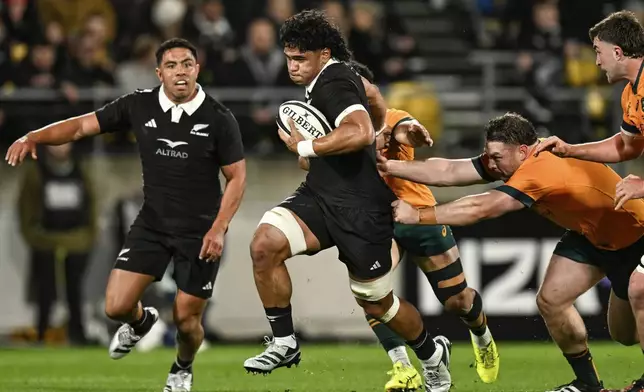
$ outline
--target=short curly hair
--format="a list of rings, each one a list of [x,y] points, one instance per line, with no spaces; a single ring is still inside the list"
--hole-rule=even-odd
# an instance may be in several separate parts
[[[323,12],[318,10],[305,10],[288,18],[280,28],[280,42],[283,47],[289,47],[296,48],[302,52],[311,51],[315,51],[327,48],[331,51],[331,56],[337,60],[346,62],[352,58],[352,54],[347,45],[338,27],[331,23]]]
[[[501,116],[491,119],[485,127],[486,142],[499,142],[511,145],[531,145],[537,142],[538,139],[536,130],[530,121],[516,113],[509,112]]]

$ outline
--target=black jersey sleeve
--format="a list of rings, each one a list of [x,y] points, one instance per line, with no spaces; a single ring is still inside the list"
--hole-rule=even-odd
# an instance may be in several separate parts
[[[220,166],[224,166],[229,165],[244,159],[244,152],[240,129],[237,121],[233,114],[229,111],[225,111],[223,114],[221,121],[222,121],[220,128],[221,132],[218,133],[218,139],[216,145],[216,160]]]
[[[96,114],[99,124],[101,133],[110,133],[120,131],[129,131],[131,128],[131,114],[133,111],[133,102],[135,97],[135,93],[124,95],[96,110]]]
[[[317,108],[324,113],[330,123],[337,128],[343,119],[349,114],[357,110],[363,110],[367,111],[362,102],[360,96],[360,90],[355,81],[349,78],[342,78],[338,77],[332,79],[321,85],[315,93],[319,97],[318,102],[322,102],[323,107]]]

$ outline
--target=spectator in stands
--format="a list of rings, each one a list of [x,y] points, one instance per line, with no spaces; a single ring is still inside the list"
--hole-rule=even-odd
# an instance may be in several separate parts
[[[156,0],[152,8],[152,21],[160,39],[164,41],[171,38],[184,36],[182,27],[184,18],[186,15],[187,8],[186,3],[181,0]]]
[[[195,8],[192,13],[188,14],[184,27],[185,34],[189,37],[193,37],[193,41],[203,48],[211,65],[213,65],[218,62],[231,60],[234,52],[232,49],[234,45],[235,33],[225,14],[225,8],[221,0],[202,0],[201,5]]]
[[[80,38],[76,44],[68,66],[63,75],[62,87],[65,95],[72,103],[78,101],[78,88],[105,85],[109,86],[114,85],[114,79],[111,73],[102,62],[98,52],[101,48],[91,36],[85,35]]]
[[[104,69],[113,70],[115,66],[112,60],[111,49],[110,47],[111,41],[108,35],[107,19],[101,14],[90,14],[83,27],[82,34],[85,39],[92,41],[92,46],[96,48],[95,57],[95,62],[101,65]]]
[[[351,4],[352,26],[349,37],[349,44],[356,60],[368,66],[374,73],[375,80],[380,84],[390,82],[408,79],[410,76],[405,64],[405,58],[411,54],[415,46],[414,40],[409,36],[398,25],[395,32],[390,28],[391,20],[386,18],[386,4],[379,3],[374,1],[359,0]]]
[[[563,50],[564,38],[562,34],[558,4],[556,0],[535,0],[532,9],[532,18],[521,25],[518,40],[518,48],[520,52],[517,58],[517,67],[528,93],[527,99],[524,104],[529,116],[537,127],[548,127],[553,118],[552,107],[552,98],[553,88],[561,84],[563,79]]]
[[[152,34],[154,31],[154,25],[151,17],[154,0],[110,0],[117,16],[117,27],[118,25],[117,35],[113,47],[114,53],[113,57],[116,62],[127,60],[131,57],[132,51],[138,36]]]
[[[39,32],[37,13],[33,3],[28,0],[5,0],[6,8],[0,7],[2,10],[1,15],[7,30],[7,36],[16,43],[21,43],[27,45],[37,39]]]
[[[277,44],[276,32],[271,21],[265,18],[259,18],[250,24],[247,35],[247,43],[240,49],[238,59],[227,67],[226,73],[229,86],[252,87],[281,87],[292,86],[283,52]],[[237,117],[243,131],[244,145],[250,148],[256,147],[258,153],[265,154],[273,152],[276,147],[282,145],[276,132],[274,132],[276,110],[280,102],[271,98],[269,90],[266,95],[262,96],[256,94],[248,109],[250,116],[238,115]]]
[[[345,5],[342,1],[336,0],[325,0],[320,7],[326,14],[331,21],[338,26],[345,37],[348,37],[350,32],[351,26],[351,22],[348,17]]]
[[[66,64],[68,49],[67,44],[67,40],[62,27],[58,22],[50,21],[44,28],[44,35],[47,42],[53,46],[56,53],[56,60],[55,69],[58,74],[62,73]]]
[[[83,302],[82,285],[82,278],[87,265],[88,255],[94,243],[97,231],[96,200],[92,190],[92,184],[77,158],[72,153],[70,143],[64,145],[47,147],[40,155],[33,165],[27,167],[19,197],[19,215],[22,234],[31,251],[31,286],[36,292],[38,341],[44,341],[49,324],[51,309],[56,297],[56,270],[63,264],[66,289],[66,299],[69,311],[68,336],[71,343],[81,345],[86,343],[82,307]]]
[[[156,66],[156,61],[155,52],[160,43],[156,38],[148,35],[141,35],[136,40],[133,50],[131,59],[118,65],[115,74],[117,85],[125,90],[129,91],[138,88],[152,88],[160,84],[158,79],[153,71]]]
[[[109,0],[37,0],[38,10],[42,26],[47,26],[51,22],[55,22],[59,24],[67,37],[74,37],[81,35],[86,23],[90,16],[95,15],[102,15],[105,20],[107,40],[111,42],[114,39],[116,30],[116,19],[113,7]]]
[[[56,53],[54,46],[45,41],[33,43],[30,49],[30,54],[16,69],[14,73],[14,81],[17,87],[25,87],[51,89],[58,87],[58,78],[55,73]]]
[[[266,8],[265,10],[267,18],[271,20],[277,31],[280,27],[291,15],[295,14],[296,10],[295,4],[293,0],[266,0]]]

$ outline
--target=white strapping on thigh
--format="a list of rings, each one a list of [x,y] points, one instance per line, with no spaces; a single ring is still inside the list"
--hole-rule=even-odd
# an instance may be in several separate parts
[[[640,273],[644,274],[644,256],[643,255],[641,259],[635,270],[636,271],[639,273]]]
[[[294,256],[305,251],[307,248],[305,237],[302,229],[294,216],[288,209],[281,207],[274,207],[274,208],[266,212],[260,220],[259,224],[265,223],[273,226],[280,230],[285,236],[289,244],[292,256]]]
[[[393,289],[393,277],[391,271],[383,276],[375,280],[367,282],[362,282],[354,280],[350,278],[350,286],[355,298],[367,301],[377,301],[387,296]]]

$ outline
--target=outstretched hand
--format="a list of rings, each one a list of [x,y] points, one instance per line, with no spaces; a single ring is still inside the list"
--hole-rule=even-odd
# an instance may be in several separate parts
[[[27,155],[31,155],[32,159],[37,160],[36,143],[31,140],[25,135],[14,142],[9,148],[6,154],[5,159],[8,164],[12,166],[18,166],[23,162]]]

